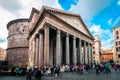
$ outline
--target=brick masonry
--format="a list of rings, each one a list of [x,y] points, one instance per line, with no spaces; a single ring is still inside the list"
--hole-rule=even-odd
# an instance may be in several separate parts
[[[24,18],[23,20],[13,20],[16,21],[12,23],[12,21],[7,24],[11,24],[7,26],[8,28],[8,33],[9,31],[8,35],[8,39],[7,37],[8,41],[7,56],[7,60],[9,64],[9,65],[14,66],[24,66],[28,65],[28,49],[29,43],[27,39],[29,30],[28,27],[30,26],[28,26],[29,24],[27,19],[25,22]]]

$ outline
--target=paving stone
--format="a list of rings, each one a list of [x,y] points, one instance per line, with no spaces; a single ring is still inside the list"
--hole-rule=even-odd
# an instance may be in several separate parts
[[[42,80],[120,80],[120,70],[117,72],[113,71],[115,70],[110,71],[112,72],[107,74],[105,73],[101,73],[98,75],[95,74],[95,70],[90,70],[88,74],[84,74],[80,75],[80,74],[74,72],[73,74],[73,72],[65,73],[59,73],[61,74],[57,77],[49,75],[44,76],[43,75]],[[0,76],[0,80],[26,80],[26,76]],[[33,76],[32,80],[35,80]]]

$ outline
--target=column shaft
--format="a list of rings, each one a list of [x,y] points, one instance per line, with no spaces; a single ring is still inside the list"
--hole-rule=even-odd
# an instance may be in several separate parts
[[[32,41],[32,46],[31,44],[32,48],[31,46],[32,50],[30,55],[29,53],[29,58],[32,58],[28,60],[30,60],[30,65],[32,68],[35,64],[35,56],[36,58],[35,49],[36,49],[35,46],[35,37]]]
[[[88,56],[88,64],[90,64],[91,60],[91,54],[90,43],[88,43],[88,49],[89,47],[88,53],[89,51]]]
[[[67,32],[66,39],[66,64],[69,65],[70,63],[70,59],[69,46],[69,34]]]
[[[88,64],[89,53],[89,49],[88,44],[87,42],[86,49],[86,64]]]
[[[57,34],[56,45],[56,65],[59,65],[60,67],[61,63],[61,52],[60,54],[61,50],[61,45],[60,47],[61,43],[60,44],[61,40],[61,37],[60,30],[57,30]]]
[[[86,42],[84,40],[84,64],[86,64]]]
[[[91,64],[93,64],[93,45],[91,43]]]
[[[78,50],[79,62],[81,65],[82,61],[82,57],[81,44],[81,39],[79,39],[79,45]]]
[[[35,57],[35,65],[38,66],[38,51],[39,53],[38,48],[39,50],[38,45],[39,41],[38,43],[39,39],[37,35],[36,38],[36,44]]]
[[[50,65],[53,65],[53,57],[54,59],[53,54],[53,42],[51,40],[50,47]]]
[[[73,37],[73,65],[76,65],[77,64],[77,60],[76,51],[76,37]]]
[[[49,66],[49,26],[45,26],[44,41],[44,66]]]
[[[43,60],[44,62],[43,57],[43,34],[42,30],[39,34],[39,66],[43,66]]]

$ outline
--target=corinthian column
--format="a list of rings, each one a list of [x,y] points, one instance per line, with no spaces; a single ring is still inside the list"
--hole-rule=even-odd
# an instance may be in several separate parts
[[[67,32],[66,37],[66,64],[69,65],[70,63],[70,59],[69,46],[69,34]]]
[[[60,32],[62,31],[58,30],[57,29],[57,33],[56,46],[56,65],[59,65],[60,67],[61,63],[61,52],[60,54],[61,50],[61,45],[60,47],[61,43],[61,33]]]
[[[77,60],[76,51],[76,37],[73,37],[73,64],[76,65],[77,64]]]
[[[86,42],[84,40],[84,62],[86,65],[86,53],[87,55],[86,51],[87,53],[86,48]]]
[[[91,57],[91,64],[93,64],[93,45],[91,43],[91,55],[90,53]]]
[[[49,66],[49,25],[45,25],[44,38],[44,66]]]
[[[38,66],[38,55],[39,49],[38,51],[39,47],[38,45],[39,41],[39,38],[37,34],[36,37],[36,43],[35,56],[35,65]]]
[[[82,57],[81,44],[81,39],[79,39],[79,45],[78,50],[79,62],[81,65],[82,61]]]
[[[43,66],[43,32],[41,30],[39,33],[39,66]]]
[[[54,61],[53,52],[54,52],[53,49],[53,41],[51,41],[50,44],[50,65],[53,65],[53,59]]]
[[[88,54],[88,64],[90,64],[91,60],[90,61],[91,57],[91,52],[90,47],[90,43],[88,43],[88,49],[89,47]]]
[[[33,53],[32,51],[33,56],[32,60],[33,62],[32,66],[35,65],[35,48],[36,50],[35,45],[35,37],[33,40]]]

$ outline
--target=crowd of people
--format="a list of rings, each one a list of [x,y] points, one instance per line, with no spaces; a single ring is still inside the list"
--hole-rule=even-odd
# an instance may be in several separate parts
[[[11,71],[12,75],[19,76],[26,76],[26,80],[32,80],[33,75],[35,79],[36,80],[41,80],[41,77],[46,74],[51,74],[51,76],[53,76],[58,77],[60,73],[60,72],[64,72],[68,73],[69,72],[73,72],[78,73],[82,75],[83,74],[88,74],[90,69],[94,69],[95,70],[97,75],[101,73],[111,73],[111,69],[113,68],[116,72],[118,68],[117,69],[117,65],[113,64],[115,65],[111,65],[107,63],[103,64],[98,64],[92,65],[84,64],[80,64],[76,66],[77,65],[73,66],[69,65],[57,66],[46,66],[42,67],[44,66],[39,67],[35,67],[27,68],[20,67],[16,66],[18,67],[13,67],[13,69]]]
[[[103,73],[103,72],[106,73],[111,73],[111,69],[113,68],[116,72],[117,70],[117,65],[116,64],[112,65],[111,65],[107,63],[103,64],[96,64],[95,66],[96,74]]]

